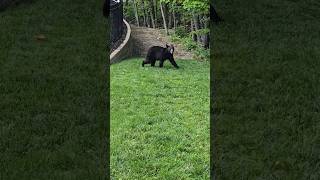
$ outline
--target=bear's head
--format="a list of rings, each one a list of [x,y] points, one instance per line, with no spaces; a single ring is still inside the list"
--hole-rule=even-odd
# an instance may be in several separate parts
[[[166,44],[166,49],[169,53],[173,55],[174,49],[174,48],[173,44],[170,45]]]

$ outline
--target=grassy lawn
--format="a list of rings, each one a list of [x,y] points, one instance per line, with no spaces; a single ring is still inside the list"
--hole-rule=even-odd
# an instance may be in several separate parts
[[[214,46],[214,52],[211,66],[214,73],[212,81],[215,87],[213,110],[216,115],[216,127],[215,142],[217,155],[214,162],[217,170],[218,179],[263,179],[267,180],[274,179],[320,179],[320,92],[320,36],[319,32],[320,26],[320,3],[316,0],[258,0],[241,1],[237,0],[217,1],[217,9],[225,20],[222,24],[213,26]]]
[[[106,159],[101,158],[105,153],[104,145],[108,142],[102,141],[103,132],[105,128],[103,121],[107,120],[108,116],[106,112],[108,76],[106,71],[107,59],[106,46],[107,36],[105,20],[102,16],[102,1],[65,0],[58,2],[54,0],[39,1],[41,0],[12,7],[0,13],[0,146],[0,179],[42,179],[97,179],[107,174],[102,169],[102,163],[106,164]],[[42,42],[35,41],[34,35],[43,34],[47,39]]]
[[[181,69],[175,70],[169,62],[165,63],[162,69],[157,67],[153,68],[148,65],[141,67],[141,59],[132,59],[111,66],[110,77],[111,81],[111,165],[112,179],[209,179],[209,62],[185,61],[177,61]]]

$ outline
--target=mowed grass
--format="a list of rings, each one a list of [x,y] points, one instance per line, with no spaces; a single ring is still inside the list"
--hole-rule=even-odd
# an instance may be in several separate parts
[[[209,179],[209,106],[209,62],[188,61],[178,60],[177,63],[181,68],[177,70],[169,62],[165,62],[164,68],[146,66],[141,68],[141,59],[132,59],[111,65],[111,162],[112,179]]]
[[[70,0],[60,1],[50,0],[40,1],[35,0],[30,3],[22,3],[15,7],[11,7],[0,13],[0,145],[0,179],[6,180],[21,179],[41,180],[46,179],[103,179],[107,174],[106,169],[102,169],[108,160],[102,156],[107,153],[105,147],[107,143],[103,134],[106,129],[105,125],[108,118],[107,109],[107,94],[108,85],[106,44],[107,40],[106,21],[102,14],[102,7],[103,1],[92,1]],[[47,38],[39,43],[34,37],[42,33]]]
[[[216,2],[216,9],[225,21],[212,27],[213,41],[212,67],[213,73],[212,83],[214,87],[213,106],[213,116],[215,120],[216,132],[214,136],[215,148],[214,162],[218,179],[263,179],[267,180],[274,179],[292,179],[296,180],[309,179],[320,179],[320,77],[320,2],[316,0],[250,0],[246,1],[236,0],[225,0]]]

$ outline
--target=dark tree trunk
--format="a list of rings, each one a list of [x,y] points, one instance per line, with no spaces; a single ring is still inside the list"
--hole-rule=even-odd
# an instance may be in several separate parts
[[[193,19],[194,27],[196,31],[200,30],[200,24],[199,26],[200,22],[199,24],[199,18],[197,14],[193,13]],[[201,44],[202,40],[201,39],[201,35],[197,35],[197,40],[198,44]]]
[[[142,0],[141,4],[142,3],[143,12],[143,16],[144,26],[147,27],[147,21],[146,16],[147,18],[146,11],[144,1],[145,0]]]
[[[209,33],[206,33],[203,37],[203,43],[205,48],[209,48],[210,41],[209,40]],[[208,18],[207,16],[205,20],[204,23],[204,28],[208,29],[209,27],[208,19],[207,18]]]
[[[103,10],[103,16],[108,17],[109,17],[110,6],[109,1],[110,0],[106,0],[104,1]]]
[[[176,13],[176,26],[179,27],[177,26],[181,25],[181,17],[179,13]]]
[[[150,11],[150,16],[153,29],[154,28],[156,28],[155,19],[155,13],[154,4],[152,0],[149,1],[151,10]]]
[[[170,12],[168,14],[169,17],[168,22],[168,28],[171,29],[172,29],[172,16]]]
[[[155,27],[159,26],[158,25],[157,12],[157,0],[153,0],[154,8],[154,13]]]
[[[214,7],[210,4],[210,19],[214,22],[219,22],[223,20],[218,16],[218,15]]]
[[[191,24],[190,28],[191,32],[195,31],[195,30],[193,21],[192,18],[190,22]],[[192,33],[192,37],[193,41],[197,41],[197,37],[196,34]]]
[[[173,8],[173,23],[174,31],[176,29],[177,23],[175,10]]]
[[[151,22],[148,11],[146,11],[146,15],[147,25],[150,29],[151,26]]]
[[[164,7],[163,5],[164,9],[164,11],[167,25],[167,28],[170,29],[168,27],[170,26],[169,23],[169,11],[168,4],[166,3],[164,3]]]

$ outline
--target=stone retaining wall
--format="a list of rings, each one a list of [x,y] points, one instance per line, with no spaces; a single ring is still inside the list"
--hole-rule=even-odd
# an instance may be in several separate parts
[[[125,39],[119,47],[110,54],[110,62],[111,64],[119,62],[127,58],[132,56],[133,50],[133,43],[131,35],[131,28],[129,24],[124,20],[123,20],[126,26],[127,30],[126,38]]]

